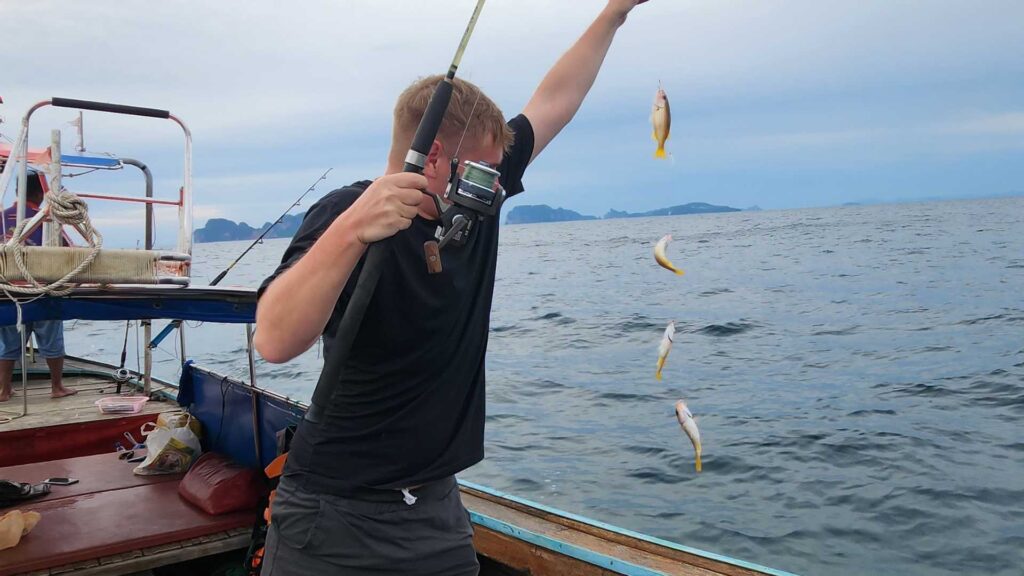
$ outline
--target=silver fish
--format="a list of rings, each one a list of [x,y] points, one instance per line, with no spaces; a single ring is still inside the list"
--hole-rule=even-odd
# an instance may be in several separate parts
[[[697,473],[702,470],[701,453],[702,452],[700,434],[694,418],[684,401],[681,399],[675,403],[675,412],[678,421],[683,430],[689,438],[695,450],[696,457],[695,464]]]

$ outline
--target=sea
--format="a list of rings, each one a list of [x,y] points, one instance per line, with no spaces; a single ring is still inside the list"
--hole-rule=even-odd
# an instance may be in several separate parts
[[[800,574],[857,575],[1024,574],[1024,198],[780,210],[506,226],[502,230],[487,363],[486,459],[459,477],[576,514],[688,546]],[[225,374],[248,378],[243,327],[186,323],[186,355]],[[323,360],[319,345],[288,364],[256,363],[257,384],[296,399],[309,399]],[[119,363],[125,323],[67,322],[68,353]],[[274,269],[289,240],[262,242],[231,271],[224,284],[255,287]],[[248,241],[195,245],[194,280],[205,284],[240,254]],[[674,401],[685,398],[703,435],[703,472],[695,472],[693,449],[673,415]],[[178,339],[169,337],[156,351],[156,374],[177,378]],[[658,346],[668,321],[676,322],[676,339],[660,381],[654,378]],[[667,254],[686,274],[677,276],[655,264],[652,247],[665,233],[673,236]],[[128,367],[139,367],[139,326],[128,325]]]

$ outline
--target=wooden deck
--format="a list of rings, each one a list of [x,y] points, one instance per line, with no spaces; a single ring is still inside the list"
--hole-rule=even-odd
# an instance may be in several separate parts
[[[20,417],[23,405],[20,369],[15,367],[13,380],[14,396],[6,402],[0,404],[0,433],[59,425],[123,418],[125,414],[102,414],[94,403],[101,398],[116,396],[116,385],[112,379],[112,370],[105,374],[94,364],[71,358],[65,360],[63,383],[65,387],[77,390],[75,395],[56,399],[50,398],[51,382],[48,368],[43,360],[37,357],[35,362],[29,364],[28,397],[27,415]],[[174,403],[151,400],[145,405],[141,414],[155,414],[178,408]],[[173,396],[174,390],[154,380],[153,391],[169,390]],[[122,392],[131,392],[131,387],[125,387]]]

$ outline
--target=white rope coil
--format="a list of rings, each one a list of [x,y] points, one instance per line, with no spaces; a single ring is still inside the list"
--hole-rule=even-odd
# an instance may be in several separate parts
[[[12,243],[16,264],[23,277],[31,286],[11,285],[5,277],[0,276],[0,289],[18,294],[63,296],[68,294],[76,287],[71,281],[91,264],[99,253],[103,240],[102,236],[92,225],[88,215],[88,207],[85,201],[66,189],[55,192],[51,191],[46,193],[46,200],[49,206],[51,221],[55,224],[74,226],[80,230],[92,246],[89,255],[75,267],[61,278],[47,285],[40,284],[29,271],[24,260],[24,245],[21,241]],[[31,220],[23,219],[14,230],[12,238],[18,239],[24,227]]]

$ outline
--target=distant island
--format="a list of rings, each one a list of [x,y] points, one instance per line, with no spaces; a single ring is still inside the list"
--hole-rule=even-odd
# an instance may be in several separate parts
[[[253,228],[244,222],[238,223],[224,218],[210,218],[204,227],[194,230],[194,242],[199,243],[225,241],[254,240],[271,226],[273,222],[267,222],[258,228]],[[305,213],[294,215],[285,215],[279,224],[270,231],[265,238],[290,238],[295,234],[304,217]]]
[[[545,205],[524,205],[513,208],[506,216],[506,224],[516,224],[550,222],[556,222],[590,220],[597,220],[596,216],[583,215],[571,210],[560,208],[555,208]]]
[[[612,209],[603,218],[580,214],[572,210],[541,205],[530,205],[518,206],[509,211],[506,217],[506,224],[517,224],[576,221],[622,218],[632,218],[742,211],[736,208],[696,202],[661,209],[638,213],[625,212]],[[271,226],[273,222],[267,222],[256,229],[244,222],[239,223],[223,218],[210,218],[204,227],[194,230],[194,242],[201,243],[227,241],[254,240]],[[268,239],[293,237],[306,213],[293,215],[285,215],[280,223],[267,234]],[[760,209],[752,206],[752,210]]]
[[[571,210],[560,208],[552,208],[546,205],[527,205],[514,207],[506,216],[506,224],[517,224],[587,220],[597,220],[595,216],[583,215]],[[730,212],[742,211],[740,209],[726,206],[720,206],[699,202],[696,202],[638,213],[633,213],[611,209],[602,219],[653,217],[651,216],[665,216]]]

